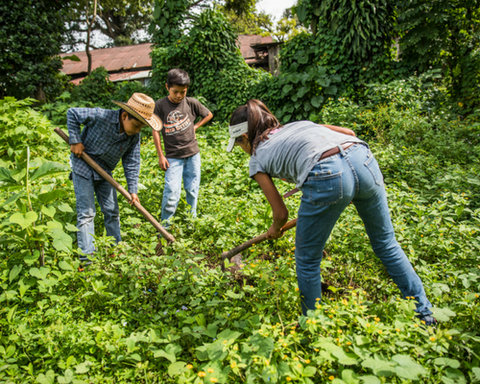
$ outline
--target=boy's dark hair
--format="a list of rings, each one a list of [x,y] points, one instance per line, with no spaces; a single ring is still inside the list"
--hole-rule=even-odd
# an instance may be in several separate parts
[[[246,121],[248,122],[248,142],[251,144],[252,152],[254,155],[256,148],[261,141],[268,140],[268,133],[274,129],[282,126],[274,115],[273,115],[265,104],[258,100],[252,99],[247,101],[246,105],[238,107],[233,113],[230,120],[230,126],[236,125]]]
[[[120,110],[122,110],[121,115],[125,112],[126,114],[127,112],[127,116],[128,120],[130,120],[134,119],[140,122],[140,120],[139,120],[134,116],[132,115],[128,112],[123,109]]]
[[[176,85],[179,86],[187,86],[187,88],[190,84],[190,78],[187,72],[181,69],[175,68],[177,69],[172,69],[168,72],[167,79],[167,84],[168,88],[169,88]]]

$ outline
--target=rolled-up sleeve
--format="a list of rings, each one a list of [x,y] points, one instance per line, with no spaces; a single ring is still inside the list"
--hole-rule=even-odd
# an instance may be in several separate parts
[[[137,194],[138,192],[138,184],[140,169],[140,139],[138,139],[137,143],[130,148],[124,155],[122,158],[122,162],[129,192]]]

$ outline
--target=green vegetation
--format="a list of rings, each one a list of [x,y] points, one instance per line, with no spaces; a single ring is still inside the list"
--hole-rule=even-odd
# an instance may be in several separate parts
[[[345,99],[327,100],[323,109],[313,109],[314,120],[348,126],[370,142],[385,175],[393,222],[400,242],[423,281],[439,324],[437,328],[425,328],[414,317],[412,300],[403,300],[371,250],[364,228],[352,205],[341,217],[329,241],[321,273],[327,288],[318,309],[307,318],[302,317],[296,284],[293,230],[277,241],[260,244],[243,253],[242,268],[228,263],[223,273],[219,254],[267,230],[271,220],[268,205],[257,185],[248,178],[248,158],[238,151],[225,155],[226,125],[216,123],[199,131],[202,160],[202,180],[198,219],[189,218],[183,197],[171,230],[178,241],[156,255],[157,233],[125,200],[120,201],[124,242],[117,246],[102,233],[102,218],[98,211],[97,261],[80,274],[75,247],[74,193],[67,176],[68,148],[53,137],[48,120],[31,109],[28,101],[3,100],[0,119],[2,135],[16,139],[1,148],[14,148],[1,158],[1,207],[0,271],[0,382],[76,383],[229,382],[371,383],[416,381],[448,384],[480,381],[480,342],[480,279],[478,230],[480,219],[478,166],[480,125],[475,115],[462,121],[451,107],[431,108],[442,103],[441,93],[436,87],[420,93],[422,85],[429,86],[432,74],[422,77],[373,87],[366,108]],[[163,179],[151,138],[143,138],[140,201],[157,218],[160,213]],[[299,204],[299,194],[286,199],[292,218]],[[68,104],[50,105],[49,116],[61,116]],[[285,193],[292,187],[279,181],[279,189]],[[124,183],[121,166],[113,176]]]

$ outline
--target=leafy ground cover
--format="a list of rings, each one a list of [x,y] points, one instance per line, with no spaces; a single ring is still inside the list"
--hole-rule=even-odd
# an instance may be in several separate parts
[[[210,125],[199,134],[202,159],[202,178],[198,219],[189,218],[184,197],[181,201],[171,230],[178,241],[157,256],[155,250],[158,240],[154,229],[124,201],[120,200],[123,242],[117,246],[102,233],[102,217],[98,211],[96,244],[98,248],[96,262],[79,274],[75,243],[74,189],[68,178],[68,148],[49,133],[48,120],[28,107],[28,102],[13,106],[11,99],[3,103],[0,132],[15,138],[5,146],[0,166],[1,193],[0,284],[0,383],[149,383],[162,382],[199,383],[273,383],[277,382],[363,384],[418,382],[451,384],[480,381],[480,274],[478,229],[480,218],[478,165],[480,124],[474,119],[459,120],[452,114],[425,114],[408,105],[390,104],[360,108],[345,100],[326,106],[317,117],[323,121],[347,125],[368,139],[384,173],[392,217],[399,241],[421,277],[440,325],[426,329],[414,316],[412,299],[404,300],[372,252],[362,224],[352,205],[343,213],[330,238],[322,265],[322,277],[328,288],[310,317],[300,317],[300,303],[296,282],[294,252],[294,229],[278,240],[259,244],[244,253],[241,271],[227,263],[223,272],[220,253],[267,230],[271,212],[258,186],[248,178],[248,158],[239,150],[227,155],[224,150],[227,140],[225,123]],[[145,137],[142,143],[142,161],[140,201],[154,216],[159,217],[164,179],[151,138]],[[292,219],[300,202],[299,193],[286,200]],[[113,176],[124,183],[121,166]],[[279,189],[284,193],[292,187],[280,182]]]

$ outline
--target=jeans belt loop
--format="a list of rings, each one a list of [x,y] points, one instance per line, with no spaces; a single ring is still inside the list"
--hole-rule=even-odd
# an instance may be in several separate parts
[[[321,155],[319,160],[323,160],[324,159],[340,153],[344,156],[345,156],[345,150],[355,144],[354,142],[346,142],[325,152]]]

